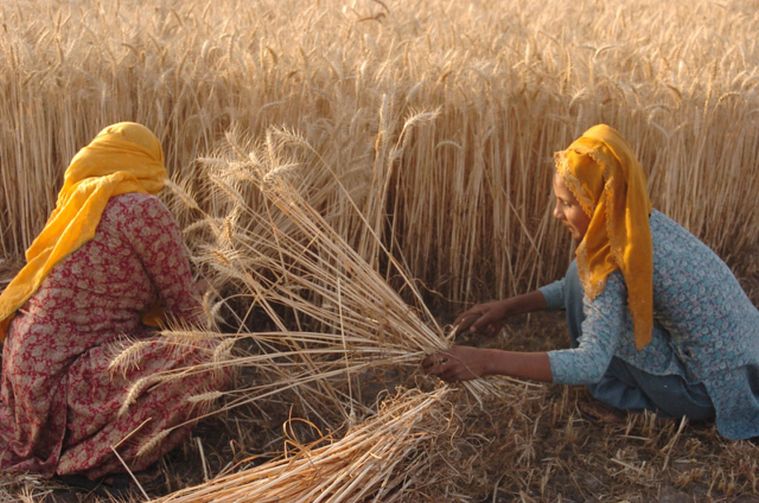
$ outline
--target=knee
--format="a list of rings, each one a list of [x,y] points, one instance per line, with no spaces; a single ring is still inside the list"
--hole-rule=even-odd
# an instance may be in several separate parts
[[[713,420],[715,417],[715,411],[713,407],[709,407],[707,408],[699,408],[695,410],[690,411],[687,417],[692,422],[703,422]]]

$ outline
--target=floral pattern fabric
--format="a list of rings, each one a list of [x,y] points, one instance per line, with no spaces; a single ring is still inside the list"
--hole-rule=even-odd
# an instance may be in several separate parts
[[[83,474],[92,478],[125,469],[114,453],[114,448],[133,471],[145,468],[184,439],[197,412],[187,397],[222,386],[222,376],[206,373],[154,384],[135,391],[132,385],[140,379],[203,360],[212,351],[211,347],[177,345],[154,333],[140,322],[141,314],[158,302],[172,318],[189,323],[201,322],[200,305],[193,291],[190,265],[179,228],[167,208],[153,195],[130,193],[111,198],[104,212],[94,238],[56,265],[33,297],[17,312],[4,345],[0,389],[0,469],[15,472],[36,472],[46,475]],[[133,364],[111,369],[112,360],[129,343],[142,340]],[[128,397],[129,408],[121,407]]]

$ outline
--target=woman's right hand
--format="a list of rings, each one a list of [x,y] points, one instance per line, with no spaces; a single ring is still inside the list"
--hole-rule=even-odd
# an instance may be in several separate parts
[[[462,333],[466,331],[483,333],[490,336],[497,334],[502,328],[507,317],[511,314],[509,298],[508,299],[496,300],[476,305],[460,313],[454,322],[457,332]]]

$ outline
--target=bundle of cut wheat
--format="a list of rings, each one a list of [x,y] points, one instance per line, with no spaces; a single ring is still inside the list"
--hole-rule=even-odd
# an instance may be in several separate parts
[[[199,223],[210,229],[211,241],[203,245],[198,261],[218,290],[231,292],[209,308],[209,316],[223,307],[236,318],[236,328],[228,333],[179,329],[164,331],[165,343],[180,346],[204,339],[223,341],[210,345],[208,362],[149,376],[133,384],[134,394],[148,386],[181,376],[214,370],[253,368],[257,373],[257,383],[243,382],[229,391],[215,393],[213,397],[226,396],[226,403],[214,412],[252,403],[284,391],[296,391],[310,410],[317,412],[328,404],[331,411],[367,410],[353,394],[361,395],[359,377],[369,369],[403,367],[415,369],[426,353],[447,348],[453,333],[446,334],[429,311],[401,263],[386,251],[373,231],[365,234],[382,254],[388,272],[393,274],[414,304],[410,306],[388,283],[305,199],[300,190],[281,175],[283,166],[296,165],[291,160],[282,165],[265,164],[255,152],[220,162],[217,158],[212,182],[218,186],[218,197],[226,197],[235,205],[233,213],[223,218],[205,215]],[[249,316],[254,309],[265,313],[277,331],[249,331]],[[488,393],[506,393],[507,387],[497,387],[483,380],[464,384],[478,399]],[[129,354],[139,351],[139,342],[114,358],[114,368],[135,358]],[[246,299],[243,310],[231,303]],[[206,395],[189,399],[198,401],[212,398]]]
[[[351,493],[355,488],[384,497],[387,491],[395,491],[410,466],[417,470],[417,484],[430,475],[407,455],[416,451],[419,435],[382,436],[386,429],[378,426],[397,414],[383,411],[376,419],[365,388],[377,386],[363,379],[371,369],[407,367],[413,374],[424,354],[448,347],[453,336],[438,325],[402,264],[383,247],[370,222],[353,206],[368,230],[366,239],[373,240],[387,271],[406,291],[410,306],[377,270],[361,257],[307,200],[307,186],[296,186],[283,167],[298,165],[293,159],[278,165],[263,161],[259,151],[240,155],[242,149],[230,149],[225,158],[213,160],[220,208],[224,197],[234,206],[233,217],[205,216],[193,229],[207,228],[207,241],[197,259],[218,291],[230,292],[215,304],[229,304],[243,296],[249,300],[243,313],[230,304],[226,311],[236,313],[238,327],[231,333],[178,329],[164,331],[164,343],[180,345],[211,339],[208,362],[152,375],[132,385],[137,392],[150,385],[195,373],[233,369],[253,369],[255,380],[239,380],[232,389],[188,397],[191,402],[210,404],[219,397],[226,400],[210,409],[214,414],[245,405],[260,404],[278,394],[293,393],[300,408],[318,418],[321,426],[338,433],[346,423],[355,425],[334,447],[315,449],[307,456],[284,460],[209,483],[209,489],[239,485],[251,493],[291,499],[296,494],[305,500]],[[445,387],[426,394],[415,390],[413,403],[424,402],[425,407],[408,406],[409,416],[428,425],[435,424],[423,438],[434,438],[446,430],[436,423],[442,418],[429,411],[429,404],[439,401]],[[516,395],[516,386],[477,380],[464,384],[477,400],[496,393],[503,398]],[[246,331],[251,309],[264,311],[278,331]],[[379,455],[394,462],[376,464],[383,469],[375,475],[365,464]],[[303,475],[317,459],[330,470]],[[114,366],[132,359],[127,353],[138,350],[133,345],[114,360]],[[204,498],[204,488],[186,491],[187,498]],[[351,455],[343,461],[336,452],[345,448]],[[376,427],[379,436],[363,437]],[[351,474],[355,468],[363,473],[358,480]],[[402,403],[386,410],[407,409]],[[368,423],[356,423],[361,417],[369,417]],[[281,495],[275,487],[284,479]],[[387,440],[370,448],[380,437]],[[382,383],[393,387],[404,382]],[[180,194],[180,199],[189,200],[188,194]],[[303,468],[293,464],[303,459]]]
[[[408,501],[413,493],[420,497],[426,493],[444,494],[450,487],[449,467],[437,465],[436,449],[431,448],[438,439],[452,435],[456,424],[454,410],[447,397],[450,392],[449,388],[442,387],[426,394],[417,390],[409,390],[383,402],[376,416],[351,428],[341,439],[321,446],[296,445],[281,458],[214,479],[204,484],[178,491],[158,501],[179,503],[183,502],[282,501],[294,502],[339,501]]]

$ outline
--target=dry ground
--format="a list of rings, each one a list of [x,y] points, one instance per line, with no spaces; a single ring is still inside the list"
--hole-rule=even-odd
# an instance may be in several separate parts
[[[759,501],[759,445],[749,442],[729,442],[719,437],[712,424],[690,425],[645,414],[603,418],[605,410],[594,406],[583,387],[544,386],[526,393],[519,403],[486,402],[484,409],[472,409],[463,420],[464,431],[459,436],[466,439],[448,459],[456,464],[461,494],[469,495],[472,501],[659,501],[678,502],[701,501]],[[281,427],[289,412],[288,398],[283,396],[259,410],[238,411],[204,421],[196,429],[193,437],[147,472],[137,475],[141,486],[152,498],[201,482],[205,479],[274,458],[282,444]],[[134,482],[119,490],[105,485],[89,489],[30,477],[0,478],[0,497],[10,501],[61,502],[76,501],[129,502],[145,500],[140,488]],[[563,320],[561,313],[542,313],[512,321],[497,338],[486,340],[477,335],[459,342],[528,350],[550,349],[566,344]],[[733,261],[733,267],[754,304],[759,304],[759,261],[754,253]],[[391,388],[400,377],[391,372],[380,378],[373,376],[365,392],[373,393],[384,384]],[[0,278],[6,278],[14,265],[1,263]],[[311,432],[304,430],[299,433],[307,437]]]

